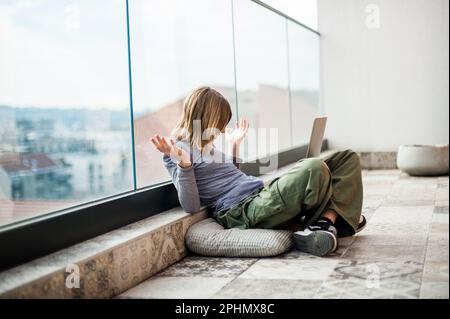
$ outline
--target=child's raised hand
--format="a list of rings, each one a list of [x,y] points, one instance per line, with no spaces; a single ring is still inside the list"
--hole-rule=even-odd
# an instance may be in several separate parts
[[[155,135],[155,136],[151,138],[151,140],[155,147],[162,153],[169,156],[172,150],[172,148],[167,142],[164,137],[158,136],[160,135]]]
[[[174,140],[170,138],[170,145],[165,138],[159,135],[155,135],[151,140],[155,147],[162,153],[168,156],[170,156],[173,161],[177,163],[182,167],[188,167],[191,165],[190,158],[189,154],[184,150],[176,145]]]
[[[235,144],[240,144],[248,133],[249,126],[249,122],[245,119],[241,119],[238,123],[237,121],[233,130],[229,130],[227,131],[228,137],[234,145]]]

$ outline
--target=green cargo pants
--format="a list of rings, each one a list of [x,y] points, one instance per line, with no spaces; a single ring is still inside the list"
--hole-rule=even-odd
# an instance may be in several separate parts
[[[335,153],[324,159],[312,158],[299,160],[289,171],[272,181],[260,191],[250,195],[239,203],[226,211],[218,213],[216,220],[226,228],[264,228],[269,229],[282,227],[292,221],[299,221],[301,217],[305,216],[305,227],[318,219],[323,212],[329,209],[334,210],[338,215],[336,226],[340,237],[353,235],[358,226],[362,208],[363,190],[359,155],[350,150]]]

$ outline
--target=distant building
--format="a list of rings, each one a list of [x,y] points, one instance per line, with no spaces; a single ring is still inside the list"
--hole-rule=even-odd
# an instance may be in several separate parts
[[[133,176],[130,167],[131,158],[127,157],[124,153],[117,153],[91,154],[85,153],[75,154],[65,154],[64,159],[70,166],[68,171],[72,175],[71,184],[73,188],[72,198],[81,198],[86,199],[111,195],[125,191],[131,190],[133,185],[132,180]]]
[[[1,190],[3,194],[7,194],[7,197],[13,199],[58,199],[70,196],[72,189],[70,181],[71,176],[68,172],[68,167],[63,163],[57,163],[44,153],[19,153],[0,156],[0,168],[2,176]]]
[[[12,152],[16,149],[17,139],[17,130],[14,109],[10,108],[11,107],[0,106],[0,157],[4,153],[8,153]]]
[[[14,220],[29,217],[122,192],[132,190],[133,184],[130,119],[128,111],[112,111],[105,109],[92,110],[84,109],[65,109],[32,107],[20,108],[0,106],[0,224]]]

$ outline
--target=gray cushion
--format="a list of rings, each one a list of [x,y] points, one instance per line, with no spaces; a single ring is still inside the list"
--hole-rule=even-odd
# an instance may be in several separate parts
[[[292,232],[287,230],[253,229],[226,229],[210,217],[191,226],[188,230],[185,239],[187,248],[191,251],[198,254],[208,256],[245,257],[258,257],[273,256],[289,251],[292,245]]]

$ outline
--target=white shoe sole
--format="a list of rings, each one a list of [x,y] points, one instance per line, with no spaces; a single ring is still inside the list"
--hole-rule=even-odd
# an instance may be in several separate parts
[[[327,231],[319,230],[312,231],[308,229],[304,229],[306,230],[296,232],[293,234],[294,240],[295,245],[298,250],[318,256],[322,257],[329,254],[333,252],[337,249],[338,242],[336,236],[332,233]]]

